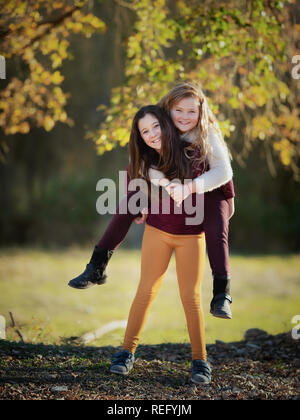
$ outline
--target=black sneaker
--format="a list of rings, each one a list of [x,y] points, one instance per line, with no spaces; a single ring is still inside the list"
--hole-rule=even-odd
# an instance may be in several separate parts
[[[114,356],[111,363],[110,372],[117,373],[117,374],[126,375],[130,372],[133,367],[134,362],[135,358],[134,354],[126,350],[123,350],[114,355]]]
[[[204,361],[199,359],[192,361],[192,377],[191,379],[193,383],[200,384],[209,384],[211,381],[211,369],[209,365]]]

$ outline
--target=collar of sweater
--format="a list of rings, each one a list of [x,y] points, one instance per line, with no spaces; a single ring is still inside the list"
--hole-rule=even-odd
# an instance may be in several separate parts
[[[194,129],[186,133],[184,133],[180,134],[180,139],[183,141],[185,141],[192,144],[193,142],[194,144],[197,140],[198,134],[198,129],[194,128]]]

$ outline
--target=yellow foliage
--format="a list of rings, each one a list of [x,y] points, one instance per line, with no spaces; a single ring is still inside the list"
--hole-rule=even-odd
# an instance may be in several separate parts
[[[49,116],[47,115],[44,120],[43,125],[45,130],[47,131],[51,131],[55,124],[54,120]]]
[[[261,140],[263,140],[273,135],[275,131],[272,121],[269,119],[264,115],[260,116],[258,116],[253,118],[251,126],[251,136],[254,138],[258,138]]]
[[[62,65],[64,60],[70,56],[68,50],[70,43],[68,39],[72,33],[79,33],[86,36],[105,29],[105,24],[97,17],[83,10],[87,0],[72,2],[61,0],[39,0],[35,1],[9,0],[1,3],[0,26],[4,34],[1,40],[1,53],[7,60],[12,58],[16,64],[14,71],[18,76],[11,80],[0,92],[0,127],[6,134],[25,133],[29,132],[31,126],[43,127],[49,132],[58,120],[68,124],[72,124],[64,108],[68,97],[59,86],[65,77],[56,69]],[[55,115],[45,114],[50,108]],[[61,18],[59,25],[55,24]],[[30,68],[28,72],[22,69]],[[41,59],[42,54],[47,57]]]
[[[62,57],[57,54],[58,53],[53,53],[51,56],[52,64],[52,68],[54,68],[54,69],[60,66],[61,66],[62,62]]]
[[[275,142],[273,146],[276,151],[279,152],[280,159],[283,164],[283,165],[288,166],[291,164],[292,157],[294,153],[292,144],[291,143],[287,138],[283,138],[283,139],[277,142]]]
[[[67,120],[67,116],[66,112],[62,112],[60,115],[59,119],[61,122],[65,122]]]
[[[59,71],[55,71],[52,76],[52,82],[57,85],[63,83],[61,82],[65,79],[64,78]]]
[[[28,122],[26,121],[22,122],[19,126],[19,132],[23,133],[24,134],[28,133],[30,130],[30,126]]]

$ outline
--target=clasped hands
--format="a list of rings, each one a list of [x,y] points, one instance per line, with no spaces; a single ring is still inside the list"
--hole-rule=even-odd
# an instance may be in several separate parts
[[[182,203],[192,192],[191,187],[187,184],[182,184],[174,182],[171,182],[170,184],[165,187],[165,189],[171,197],[175,202],[177,207],[180,207]]]
[[[191,183],[187,183],[183,184],[179,182],[171,182],[166,178],[165,178],[160,181],[160,185],[165,188],[167,192],[175,202],[177,207],[180,207],[183,201],[193,192],[192,189],[192,185]]]
[[[177,207],[180,207],[183,201],[193,192],[191,184],[188,183],[184,184],[177,182],[170,182],[166,177],[159,182],[160,186],[164,187],[167,192],[175,202]],[[142,224],[146,221],[147,215],[147,210],[145,207],[140,214],[142,215],[134,219],[136,224]]]

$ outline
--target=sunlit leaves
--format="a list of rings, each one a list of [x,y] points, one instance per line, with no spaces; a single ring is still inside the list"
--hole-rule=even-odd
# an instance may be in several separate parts
[[[165,56],[165,49],[171,47],[177,36],[177,25],[168,15],[169,11],[164,0],[132,0],[131,5],[137,13],[137,18],[132,35],[128,38],[127,53],[127,64],[125,69],[126,83],[112,91],[111,107],[102,107],[106,116],[105,121],[100,130],[88,133],[88,138],[94,138],[99,154],[119,144],[123,146],[127,144],[133,115],[141,105],[156,103],[161,95],[167,92],[169,85],[182,76],[184,68],[181,62]]]
[[[156,103],[168,89],[181,80],[188,80],[200,82],[217,117],[224,135],[229,138],[239,137],[239,143],[243,145],[238,153],[244,156],[256,141],[263,141],[268,145],[268,161],[271,157],[270,150],[276,155],[284,166],[290,165],[296,177],[298,172],[300,140],[294,138],[294,128],[289,124],[278,123],[281,116],[285,122],[290,118],[292,109],[296,107],[295,115],[292,119],[295,127],[294,117],[299,118],[299,110],[296,106],[297,100],[297,87],[289,75],[289,54],[295,54],[296,31],[290,21],[289,1],[285,0],[279,2],[262,0],[217,2],[194,0],[176,0],[176,7],[169,7],[168,1],[132,0],[130,4],[137,17],[133,31],[128,41],[125,85],[113,90],[110,107],[104,108],[105,120],[98,131],[89,134],[96,142],[100,154],[107,150],[109,145],[124,144],[129,138],[130,126],[127,121],[140,106],[150,103]],[[123,131],[119,132],[116,128],[122,127]],[[283,137],[287,142],[282,143]]]
[[[10,79],[5,88],[0,91],[0,126],[6,135],[18,133],[29,133],[31,126],[43,127],[47,131],[51,131],[57,122],[72,124],[64,108],[69,97],[60,86],[65,78],[59,69],[66,59],[72,58],[69,52],[70,43],[68,39],[72,33],[83,35],[89,37],[96,32],[102,32],[106,29],[104,22],[92,14],[84,12],[84,7],[87,1],[79,1],[75,2],[43,0],[33,1],[10,0],[1,4],[0,25],[1,29],[0,38],[1,46],[0,50],[7,60],[14,61],[22,71],[18,71],[15,77]]]
[[[283,137],[274,143],[274,149],[279,153],[282,163],[286,166],[293,164],[293,162],[298,160],[300,155],[299,142],[300,122],[299,118],[295,112],[286,114],[282,114],[277,118],[276,123],[278,128],[282,134]]]

